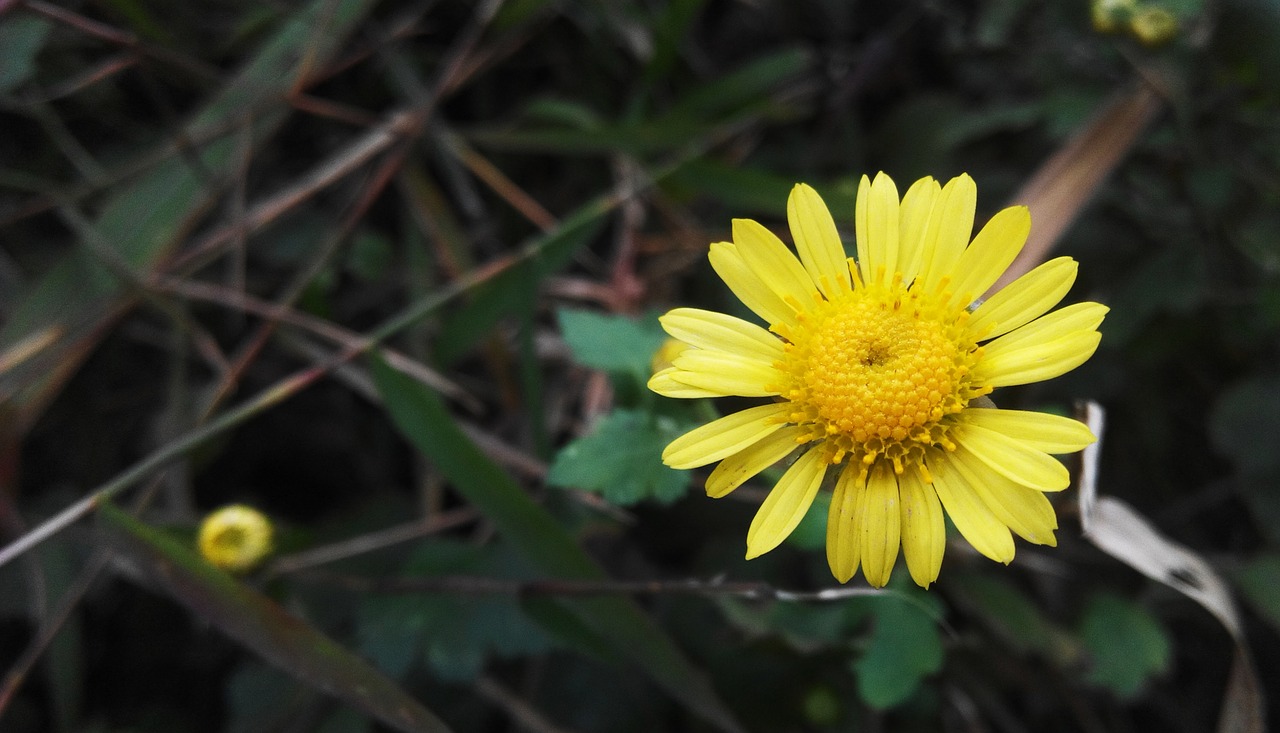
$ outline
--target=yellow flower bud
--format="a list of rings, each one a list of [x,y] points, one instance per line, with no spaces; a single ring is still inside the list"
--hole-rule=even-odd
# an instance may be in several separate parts
[[[1091,4],[1091,15],[1093,26],[1098,32],[1105,33],[1115,32],[1124,26],[1129,17],[1137,8],[1136,0],[1093,0]]]
[[[272,552],[273,527],[269,519],[256,509],[243,505],[229,505],[211,513],[202,521],[198,535],[198,545],[200,553],[210,564],[231,573],[243,573],[253,569]]]
[[[1130,30],[1141,43],[1148,46],[1158,46],[1170,40],[1178,34],[1179,24],[1177,17],[1169,11],[1160,7],[1151,6],[1143,8],[1135,13],[1130,19]]]

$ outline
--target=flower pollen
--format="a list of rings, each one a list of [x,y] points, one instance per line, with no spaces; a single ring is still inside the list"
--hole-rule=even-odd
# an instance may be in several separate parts
[[[946,308],[946,298],[911,291],[897,277],[889,284],[858,287],[805,313],[788,333],[784,360],[777,366],[788,382],[780,391],[793,405],[789,421],[803,427],[799,442],[830,441],[832,464],[851,458],[861,463],[864,474],[880,456],[891,462],[897,475],[908,465],[921,463],[925,447],[938,446],[951,451],[955,446],[947,437],[947,417],[961,412],[972,399],[990,392],[990,388],[972,384],[968,376],[982,351],[964,329],[969,314],[963,309]]]

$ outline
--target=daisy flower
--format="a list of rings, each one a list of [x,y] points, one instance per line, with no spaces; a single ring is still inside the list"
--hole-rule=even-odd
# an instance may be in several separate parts
[[[964,538],[981,554],[1006,564],[1015,556],[1013,533],[1034,544],[1055,545],[1056,515],[1045,494],[1068,487],[1068,469],[1051,455],[1078,451],[1095,440],[1086,426],[1068,417],[996,408],[987,395],[998,387],[1044,381],[1078,367],[1096,351],[1106,306],[1088,301],[1051,312],[1076,279],[1077,263],[1067,256],[1051,259],[979,303],[1024,246],[1031,220],[1025,206],[998,212],[972,240],[977,187],[965,174],[941,186],[930,177],[915,182],[901,199],[892,180],[882,173],[858,188],[855,217],[856,259],[849,259],[827,207],[811,187],[799,183],[788,197],[788,221],[798,256],[755,220],[733,220],[732,241],[711,244],[709,262],[735,295],[768,325],[764,327],[723,313],[690,308],[675,308],[660,319],[667,333],[690,346],[648,382],[651,389],[670,398],[768,397],[770,401],[717,419],[676,438],[662,453],[665,464],[685,470],[719,462],[705,483],[709,497],[723,497],[765,468],[796,456],[763,502],[746,535],[748,560],[778,547],[804,517],[828,473],[835,479],[827,523],[827,558],[835,578],[846,583],[860,568],[871,586],[886,585],[901,549],[914,582],[926,588],[939,577],[946,537],[944,510]]]

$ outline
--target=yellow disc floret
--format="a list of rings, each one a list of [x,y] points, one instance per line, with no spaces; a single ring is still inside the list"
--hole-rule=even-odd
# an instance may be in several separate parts
[[[838,463],[848,457],[861,462],[866,472],[880,457],[890,461],[899,475],[905,465],[919,463],[927,446],[955,447],[946,435],[949,425],[946,418],[963,410],[969,401],[991,390],[971,383],[968,374],[982,352],[964,328],[968,312],[948,306],[945,295],[934,298],[910,291],[897,277],[890,285],[859,286],[835,300],[824,302],[800,317],[798,327],[788,330],[785,358],[778,368],[789,379],[781,393],[794,405],[789,421],[803,427],[801,442],[828,441],[832,463]]]

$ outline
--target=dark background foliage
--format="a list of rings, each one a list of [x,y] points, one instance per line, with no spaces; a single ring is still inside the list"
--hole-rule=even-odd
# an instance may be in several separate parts
[[[654,314],[677,304],[741,311],[705,262],[706,243],[728,238],[731,218],[752,217],[783,233],[787,190],[801,180],[821,190],[849,237],[857,179],[883,169],[900,184],[969,172],[979,184],[979,220],[1026,193],[1022,186],[1054,155],[1107,175],[1059,182],[1088,204],[1078,212],[1036,208],[1037,221],[1076,215],[1054,249],[1082,263],[1071,300],[1111,305],[1098,355],[1064,378],[995,395],[1001,405],[1070,412],[1078,399],[1096,399],[1108,412],[1099,486],[1214,565],[1236,596],[1263,692],[1276,680],[1280,621],[1280,369],[1280,9],[1256,0],[1060,3],[1030,0],[946,3],[521,0],[498,2],[323,0],[304,2],[0,1],[0,534],[8,544],[92,491],[127,509],[72,524],[0,570],[0,729],[18,731],[370,731],[398,725],[392,711],[419,702],[456,731],[846,730],[1063,731],[1209,730],[1220,716],[1233,641],[1205,610],[1082,539],[1074,489],[1055,499],[1062,520],[1057,549],[1022,545],[1007,569],[951,543],[939,584],[923,593],[899,570],[887,593],[824,601],[775,599],[773,591],[829,588],[819,511],[780,549],[749,564],[741,559],[746,526],[768,483],[760,481],[716,502],[701,495],[700,476],[661,467],[656,455],[674,434],[734,405],[671,404],[642,388],[661,337]],[[202,514],[231,501],[257,505],[279,524],[276,561],[233,584],[191,557],[191,537]],[[1157,91],[1150,124],[1098,126],[1099,111],[1145,85]],[[1169,35],[1143,41],[1130,25],[1157,12],[1177,22]],[[1087,129],[1095,142],[1070,154],[1070,140]],[[278,608],[305,622],[280,633]],[[1099,151],[1111,143],[1121,153],[1114,171]],[[735,583],[770,598],[731,595]]]

